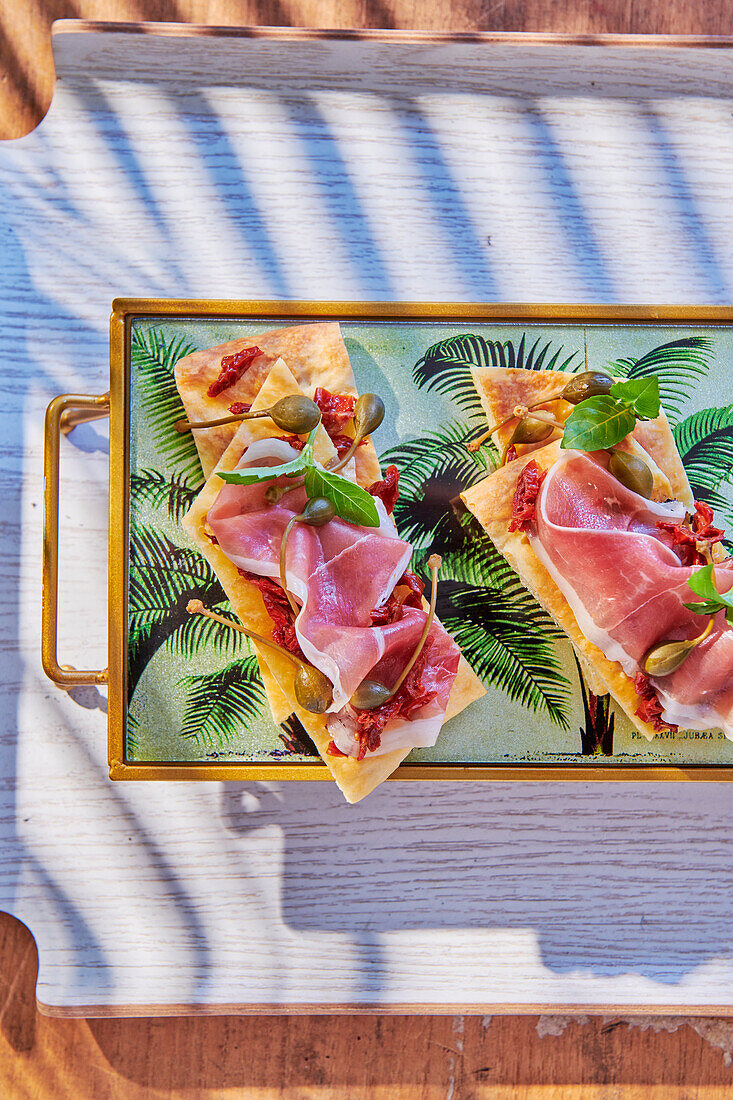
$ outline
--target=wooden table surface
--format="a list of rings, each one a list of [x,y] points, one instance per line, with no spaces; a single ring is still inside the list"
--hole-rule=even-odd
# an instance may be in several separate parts
[[[733,1094],[733,1022],[705,1019],[644,1018],[622,1019],[543,1017],[362,1017],[213,1018],[82,1021],[44,1018],[35,1011],[36,952],[31,935],[17,921],[0,913],[0,1097],[19,1098],[153,1097],[354,1100],[364,1098],[469,1100],[611,1098],[622,1100],[708,1100]],[[160,20],[228,25],[262,24],[337,27],[385,27],[455,31],[492,30],[552,31],[581,34],[634,33],[733,34],[733,6],[726,0],[304,0],[39,0],[0,0],[0,138],[18,137],[33,128],[48,108],[54,81],[49,29],[53,19]]]

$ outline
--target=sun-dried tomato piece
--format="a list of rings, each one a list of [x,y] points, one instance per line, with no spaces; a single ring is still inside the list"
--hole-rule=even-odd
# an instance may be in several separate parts
[[[525,466],[520,475],[512,502],[511,518],[508,530],[511,532],[516,531],[526,531],[534,520],[537,499],[541,485],[546,475],[546,471],[540,469],[538,465],[534,460],[530,460]]]
[[[237,382],[249,368],[256,357],[262,354],[261,350],[255,346],[251,346],[231,355],[222,357],[220,373],[216,380],[210,384],[207,392],[209,397],[216,397]]]
[[[517,451],[515,445],[511,444],[507,451],[506,459],[506,463],[513,462],[517,457]]]
[[[229,412],[234,415],[240,415],[249,412],[251,409],[251,403],[235,402],[229,406]]]
[[[665,721],[662,716],[662,707],[655,690],[647,676],[642,673],[638,673],[635,678],[634,685],[640,701],[635,713],[642,721],[650,723],[657,732],[668,731],[674,732],[678,731],[678,726]]]
[[[276,437],[277,439],[287,443],[297,451],[302,451],[306,444],[306,440],[302,439],[296,435],[288,435],[284,436]]]
[[[262,576],[240,569],[239,572],[242,577],[253,583],[260,589],[266,610],[273,623],[272,640],[298,657],[304,658],[294,629],[294,614],[284,591],[280,585],[271,578]]]
[[[401,620],[403,616],[405,606],[416,608],[422,608],[422,594],[424,587],[424,582],[412,570],[406,570],[396,584],[395,589],[385,602],[370,612],[372,626],[392,624]],[[408,589],[407,593],[397,594],[397,589]]]
[[[333,739],[331,739],[327,747],[327,754],[332,756],[339,757],[344,757],[348,755],[340,750],[335,743]]]
[[[356,396],[345,394],[334,394],[322,387],[318,387],[315,391],[313,399],[321,411],[323,427],[330,436],[341,433],[346,424],[353,418],[356,402]]]
[[[345,435],[330,435],[331,442],[336,450],[339,458],[342,458],[353,442],[352,438]],[[365,437],[358,445],[360,447],[365,446],[369,439]]]
[[[376,480],[367,490],[372,496],[379,497],[382,501],[388,514],[392,514],[398,498],[399,492],[399,472],[396,466],[391,465],[386,468],[384,480]]]
[[[695,514],[689,522],[685,520],[678,523],[667,521],[659,521],[656,527],[672,535],[672,548],[684,566],[703,565],[708,563],[698,547],[698,543],[705,543],[709,547],[723,539],[725,535],[724,530],[713,526],[714,511],[707,503],[695,501]]]
[[[356,735],[359,745],[357,759],[362,760],[367,752],[373,752],[380,746],[382,733],[387,723],[395,718],[409,718],[411,714],[431,702],[437,696],[437,691],[423,688],[421,681],[427,658],[428,642],[424,647],[415,664],[398,691],[388,702],[372,710],[355,710],[357,725]]]

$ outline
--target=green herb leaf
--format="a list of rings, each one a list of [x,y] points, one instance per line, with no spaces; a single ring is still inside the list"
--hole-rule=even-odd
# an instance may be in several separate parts
[[[624,439],[634,428],[636,420],[633,410],[624,403],[606,395],[600,395],[581,402],[573,410],[565,422],[561,448],[566,449],[576,449],[584,451],[591,451],[607,449]]]
[[[717,589],[715,581],[714,564],[710,564],[695,571],[688,581],[688,587],[697,595],[703,597],[702,602],[685,603],[684,606],[697,614],[706,615],[713,615],[724,609],[726,620],[733,624],[733,590],[726,593],[720,593]]]
[[[286,463],[273,466],[261,467],[250,467],[228,471],[219,471],[217,476],[227,483],[245,486],[259,482],[269,481],[283,476],[294,477],[305,472],[310,467],[303,460],[302,452],[298,458]]]
[[[277,465],[265,467],[252,467],[219,472],[218,476],[228,484],[247,485],[270,480],[283,476],[294,477],[305,472],[308,468],[314,466],[313,447],[319,425],[316,425],[309,434],[303,449],[295,460]]]
[[[374,498],[362,487],[337,474],[322,469],[316,466],[310,466],[306,472],[305,487],[309,498],[324,497],[331,501],[338,515],[349,523],[369,527],[378,527],[380,522]]]
[[[611,388],[610,392],[612,397],[632,408],[638,418],[643,419],[652,419],[659,416],[660,410],[659,382],[656,375],[616,382]]]

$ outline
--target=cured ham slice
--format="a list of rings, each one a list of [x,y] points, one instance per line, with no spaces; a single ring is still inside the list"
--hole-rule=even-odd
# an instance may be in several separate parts
[[[656,504],[626,489],[610,473],[582,452],[566,451],[550,469],[538,496],[535,524],[529,533],[530,543],[567,600],[584,635],[632,678],[641,670],[640,662],[648,650],[658,642],[696,637],[707,621],[683,605],[696,599],[687,584],[696,567],[684,566],[671,547],[671,535],[657,524],[681,521],[686,511],[681,503]],[[650,679],[663,707],[664,721],[690,728],[721,728],[733,739],[733,630],[720,612],[706,641],[694,649],[680,668],[670,676]],[[716,579],[720,592],[733,588],[733,561],[716,565]]]
[[[427,618],[425,610],[406,607],[398,621],[372,626],[372,611],[385,603],[409,564],[412,548],[400,538],[380,499],[374,498],[381,525],[377,528],[359,527],[337,517],[320,529],[296,522],[287,542],[286,585],[301,607],[294,623],[297,640],[306,659],[326,675],[333,685],[333,702],[328,711],[343,720],[334,724],[334,742],[344,755],[359,755],[361,745],[356,735],[358,714],[347,703],[361,681],[372,676],[387,684],[394,683],[415,649]],[[242,571],[279,580],[281,541],[288,522],[303,509],[306,499],[303,487],[294,487],[275,504],[269,504],[264,495],[272,481],[248,486],[225,485],[208,511],[207,522],[223,553]],[[434,621],[425,647],[420,687],[426,703],[407,718],[399,717],[387,723],[371,754],[386,753],[406,745],[433,744],[440,730],[460,658],[458,648],[441,625]],[[279,465],[298,456],[288,442],[265,438],[250,445],[238,467]]]

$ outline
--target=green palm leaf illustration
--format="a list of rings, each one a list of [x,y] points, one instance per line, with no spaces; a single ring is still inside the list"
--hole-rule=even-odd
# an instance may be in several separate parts
[[[194,484],[183,475],[176,474],[169,478],[155,470],[142,470],[138,473],[131,475],[130,482],[131,497],[136,505],[145,502],[154,507],[166,507],[170,518],[176,522],[180,521],[189,509],[201,489],[201,478]]]
[[[673,428],[676,443],[696,499],[704,500],[714,508],[722,510],[730,515],[730,505],[718,491],[721,485],[730,482],[733,475],[733,405],[725,408],[709,408],[694,413]]]
[[[395,510],[395,521],[401,536],[418,548],[429,546],[444,554],[465,541],[455,509],[459,493],[484,477],[492,467],[485,451],[470,453],[466,448],[466,442],[475,433],[459,422],[450,422],[438,431],[428,433],[419,439],[411,440],[390,449],[381,458],[382,464],[395,463],[400,470],[400,495]]]
[[[201,470],[195,443],[191,433],[178,434],[173,427],[176,420],[186,415],[176,387],[173,369],[176,361],[198,349],[182,337],[167,340],[160,331],[154,329],[143,332],[134,327],[131,339],[131,360],[141,382],[142,405],[146,423],[161,454],[184,475],[201,481]]]
[[[138,748],[138,741],[139,721],[136,715],[133,714],[128,711],[126,716],[124,742],[125,744],[125,758],[133,758]]]
[[[142,526],[136,529],[130,544],[130,564],[128,586],[128,695],[130,699],[146,664],[162,644],[173,652],[189,660],[201,647],[212,646],[219,653],[235,653],[242,647],[242,635],[202,616],[190,616],[185,609],[190,599],[199,598],[204,604],[222,614],[231,614],[224,592],[205,558],[196,551],[178,547],[164,535],[150,528]]]
[[[641,378],[653,375],[658,376],[661,402],[672,424],[680,417],[682,408],[689,398],[699,378],[706,375],[713,359],[712,342],[705,337],[691,336],[666,343],[653,349],[638,359],[620,358],[610,364],[610,372],[632,378]]]
[[[192,739],[209,745],[229,743],[260,714],[265,698],[264,689],[255,656],[250,654],[208,675],[192,675],[181,678],[179,684],[188,694],[180,732],[183,738]]]
[[[560,345],[551,356],[552,342],[538,337],[527,351],[527,334],[523,333],[516,349],[513,341],[493,341],[474,334],[466,334],[446,339],[430,347],[413,368],[413,379],[419,387],[445,394],[454,399],[459,406],[473,416],[484,418],[484,413],[470,373],[471,367],[514,367],[526,369],[573,370],[572,361],[581,354],[576,351],[561,359],[564,348]]]
[[[507,693],[510,699],[536,712],[545,713],[560,729],[568,729],[569,684],[563,674],[551,641],[546,635],[546,617],[528,592],[520,586],[521,591],[497,588],[482,588],[456,581],[443,581],[438,595],[438,610],[441,621],[454,638],[471,666],[486,683]]]

